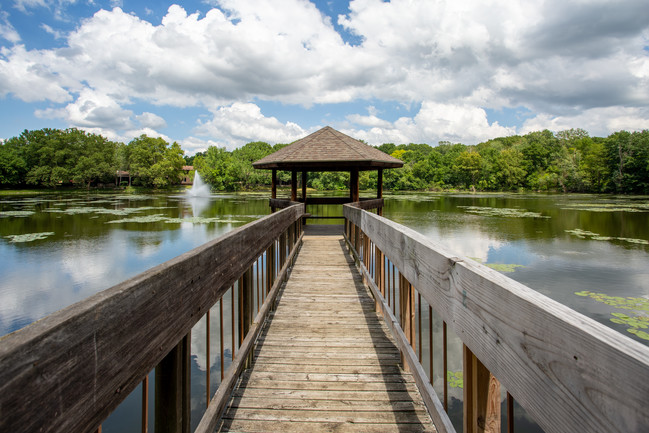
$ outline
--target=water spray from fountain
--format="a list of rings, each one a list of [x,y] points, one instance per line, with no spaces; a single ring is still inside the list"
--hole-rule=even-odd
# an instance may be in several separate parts
[[[201,179],[198,171],[195,171],[195,173],[192,187],[188,190],[186,194],[190,197],[211,197],[211,192],[210,187]]]

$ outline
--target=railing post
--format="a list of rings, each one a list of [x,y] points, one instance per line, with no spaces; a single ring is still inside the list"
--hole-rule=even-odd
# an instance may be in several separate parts
[[[191,340],[189,332],[166,356],[155,369],[155,433],[189,433],[190,429],[190,350]]]
[[[243,275],[242,280],[242,299],[239,301],[242,302],[242,315],[240,335],[242,336],[242,340],[246,338],[247,335],[254,318],[254,302],[253,279],[253,274],[252,267],[249,267]],[[246,361],[246,369],[251,363],[254,350],[251,350]]]
[[[376,283],[382,296],[385,298],[385,289],[384,285],[385,275],[384,257],[382,251],[375,245],[375,255]],[[377,300],[377,311],[383,312],[379,302]]]
[[[402,329],[413,349],[416,351],[415,334],[415,302],[414,289],[412,286],[403,275],[399,274],[399,294],[400,320]],[[404,358],[402,353],[402,362],[404,370],[409,371],[408,365],[404,362]]]
[[[279,269],[281,270],[283,267],[285,263],[286,257],[286,244],[287,232],[282,232],[284,233],[280,234],[279,241]]]
[[[501,424],[500,383],[470,350],[467,346],[463,344],[464,384],[464,412],[463,421],[465,433],[501,433]]]

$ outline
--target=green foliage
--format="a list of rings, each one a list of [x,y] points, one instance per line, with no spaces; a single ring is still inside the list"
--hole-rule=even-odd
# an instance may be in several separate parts
[[[403,144],[385,143],[375,148],[403,160],[403,168],[384,170],[383,181],[385,190],[415,190],[466,189],[487,191],[520,190],[574,192],[649,194],[649,130],[638,132],[619,131],[605,138],[591,137],[583,129],[570,129],[553,133],[547,130],[532,132],[526,135],[495,138],[473,146],[442,141],[435,147],[425,144]],[[165,187],[179,183],[181,165],[194,165],[204,179],[216,190],[231,191],[271,186],[270,170],[254,170],[251,163],[288,145],[252,142],[232,151],[214,147],[193,156],[184,156],[178,143],[168,144],[164,139],[141,136],[127,144],[113,143],[100,136],[73,129],[65,130],[45,129],[25,132],[0,144],[0,185],[52,187],[69,184],[88,186],[93,184],[111,181],[117,169],[130,172],[133,184],[145,187]],[[345,172],[309,173],[308,184],[310,188],[326,190],[347,190],[350,175]],[[375,171],[360,172],[359,180],[361,189],[375,189],[377,176]],[[278,171],[278,185],[290,185],[291,172]]]

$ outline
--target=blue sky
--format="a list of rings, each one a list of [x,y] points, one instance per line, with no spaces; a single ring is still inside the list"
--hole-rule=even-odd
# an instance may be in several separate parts
[[[327,125],[376,145],[384,142],[437,144],[440,140],[473,144],[492,138],[544,129],[561,130],[580,127],[597,137],[621,130],[649,129],[649,10],[645,0],[599,0],[526,2],[509,0],[395,1],[215,0],[174,2],[54,0],[7,0],[0,5],[0,139],[18,135],[25,129],[78,127],[124,143],[143,133],[179,142],[189,155],[213,145],[232,149],[250,141],[290,142]]]

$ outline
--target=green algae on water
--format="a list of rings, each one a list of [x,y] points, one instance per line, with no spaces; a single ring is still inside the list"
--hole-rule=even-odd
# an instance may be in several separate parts
[[[452,388],[463,388],[463,372],[461,371],[447,371],[447,379],[448,385]]]
[[[649,329],[649,299],[638,297],[626,297],[612,296],[602,293],[597,293],[589,291],[574,292],[576,296],[589,297],[594,300],[615,308],[626,310],[626,313],[616,312],[612,312],[610,321],[627,327],[627,332],[631,333],[644,340],[649,340],[649,334],[642,329]]]
[[[0,217],[27,217],[32,215],[36,213],[33,211],[20,210],[22,211],[0,211]]]
[[[565,230],[564,231],[577,237],[583,239],[606,241],[616,240],[636,244],[645,245],[649,245],[649,241],[642,239],[638,239],[622,237],[617,237],[601,236],[600,234],[584,230],[579,229]]]
[[[513,218],[550,218],[550,216],[545,216],[537,212],[527,211],[526,209],[510,208],[495,208],[491,207],[469,206],[458,206],[458,208],[463,208],[466,212],[483,216]]]
[[[33,233],[14,235],[9,235],[4,238],[8,238],[10,243],[22,243],[31,242],[37,240],[41,240],[46,238],[55,234],[54,232],[42,232],[38,233]]]

